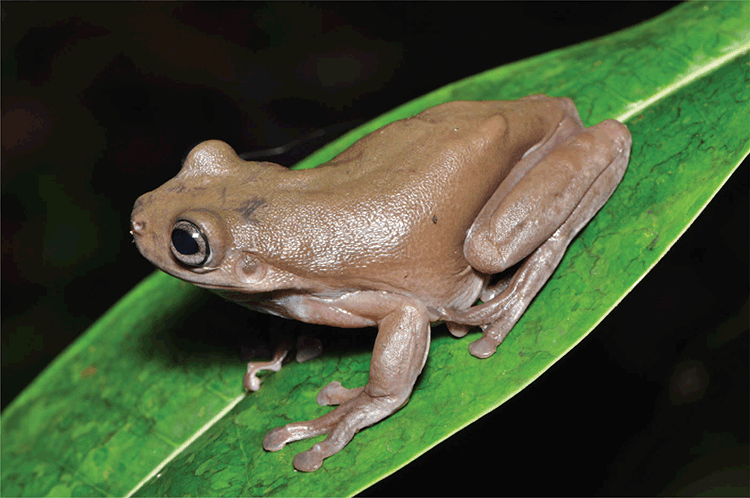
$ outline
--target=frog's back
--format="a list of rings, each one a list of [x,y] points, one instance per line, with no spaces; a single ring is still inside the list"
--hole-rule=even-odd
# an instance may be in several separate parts
[[[287,197],[286,201],[275,204],[279,208],[270,224],[281,228],[276,233],[285,234],[270,252],[290,256],[289,264],[297,271],[344,280],[349,276],[404,287],[424,287],[429,280],[446,281],[446,275],[463,275],[470,269],[463,255],[463,244],[468,228],[527,147],[518,138],[529,138],[529,133],[510,124],[525,122],[517,114],[526,112],[532,118],[539,112],[516,102],[487,102],[453,102],[432,108],[411,118],[395,122],[368,135],[327,163],[314,169],[295,172],[275,186],[277,198]]]
[[[500,148],[504,146],[504,117],[491,103],[471,102],[453,102],[429,110],[411,118],[393,123],[370,134],[326,164],[314,169],[295,172],[275,186],[277,195],[288,199],[275,205],[280,208],[271,223],[286,238],[277,241],[271,253],[292,255],[312,273],[340,278],[349,273],[374,280],[410,280],[409,276],[421,271],[457,273],[467,269],[462,248],[466,232],[476,216],[504,176],[506,156]]]
[[[330,161],[314,170],[319,182],[338,188],[348,196],[368,197],[378,191],[394,196],[410,197],[415,192],[429,192],[431,195],[421,195],[420,202],[438,205],[454,205],[470,217],[480,209],[530,145],[543,139],[550,129],[544,122],[558,113],[562,120],[563,113],[558,99],[544,97],[509,101],[455,101],[436,106],[412,117],[392,123],[367,135]]]
[[[434,209],[450,206],[453,210],[458,209],[469,219],[482,207],[507,172],[508,162],[501,148],[505,145],[506,125],[505,120],[496,102],[451,102],[428,110],[410,118],[394,122],[369,134],[327,163],[309,171],[310,181],[304,188],[310,195],[311,200],[321,192],[325,192],[330,202],[334,197],[359,203],[377,199],[388,199],[388,204],[403,202],[414,216],[423,210],[423,215],[432,218]]]
[[[444,178],[449,183],[439,186],[442,195],[453,186],[457,187],[476,175],[469,174],[470,170],[483,169],[487,154],[502,143],[507,127],[502,111],[497,102],[451,102],[427,110],[410,118],[394,122],[366,136],[318,169],[328,176],[328,181],[338,182],[350,188],[361,188],[368,191],[379,187],[392,192]]]

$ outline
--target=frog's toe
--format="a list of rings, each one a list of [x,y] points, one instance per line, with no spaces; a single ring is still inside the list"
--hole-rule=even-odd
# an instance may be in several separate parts
[[[485,337],[483,337],[470,344],[469,348],[470,354],[478,358],[482,359],[487,358],[491,356],[496,352],[497,346],[492,340]]]
[[[293,465],[297,470],[305,472],[311,472],[317,470],[322,464],[324,459],[329,457],[337,453],[346,446],[353,436],[354,431],[350,431],[349,437],[339,438],[330,438],[320,443],[315,444],[312,448],[295,456],[293,460]]]
[[[294,456],[293,464],[296,469],[303,472],[312,472],[318,469],[322,464],[324,459],[340,451],[345,445],[341,445],[341,447],[335,447],[327,441],[316,444],[310,449]]]
[[[264,438],[263,443],[264,449],[268,451],[280,451],[291,439],[289,432],[286,426],[276,428],[268,432]]]
[[[308,450],[300,453],[295,456],[293,460],[293,465],[297,470],[305,472],[311,472],[317,470],[322,464],[323,460],[339,452],[352,440],[358,429],[356,425],[344,420],[343,423],[338,424],[329,432],[329,436],[323,441],[314,445]]]
[[[339,421],[343,414],[337,409],[317,419],[311,421],[290,423],[284,426],[273,429],[267,433],[263,441],[263,447],[268,451],[277,451],[283,448],[287,443],[310,438],[323,434],[328,434],[331,430]]]
[[[446,321],[446,325],[450,333],[455,337],[459,338],[463,337],[471,330],[472,326],[453,322]]]
[[[501,318],[488,326],[483,328],[483,334],[481,338],[475,341],[470,345],[469,350],[472,355],[478,358],[487,358],[493,355],[498,347],[503,341],[510,331],[514,323],[506,319]]]
[[[314,451],[318,445],[316,445],[309,450],[296,455],[293,460],[293,466],[298,470],[304,472],[312,472],[318,469],[322,464],[324,457],[320,455],[319,451]]]
[[[254,392],[260,389],[260,380],[254,371],[246,373],[243,379],[243,385],[245,390]]]

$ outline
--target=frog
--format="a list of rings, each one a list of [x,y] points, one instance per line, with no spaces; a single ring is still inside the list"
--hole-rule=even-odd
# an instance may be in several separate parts
[[[515,100],[457,101],[445,102],[371,132],[328,161],[314,168],[294,170],[268,161],[244,161],[229,144],[219,140],[201,142],[188,153],[176,177],[138,198],[132,211],[130,229],[139,253],[167,274],[206,289],[250,309],[308,323],[343,328],[377,328],[366,385],[347,388],[336,378],[317,392],[317,404],[336,407],[317,419],[286,424],[268,431],[261,444],[268,451],[278,451],[290,443],[322,435],[326,438],[293,457],[294,469],[313,472],[327,459],[345,448],[358,431],[378,423],[406,405],[428,358],[432,326],[443,322],[451,335],[460,338],[478,327],[482,335],[469,345],[469,354],[481,359],[492,356],[555,270],[572,240],[608,200],[627,170],[632,139],[627,127],[613,118],[586,128],[570,98],[533,95]],[[277,370],[286,351],[277,351],[271,369]]]

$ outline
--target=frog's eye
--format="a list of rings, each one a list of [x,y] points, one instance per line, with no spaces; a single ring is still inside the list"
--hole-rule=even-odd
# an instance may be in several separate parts
[[[209,260],[210,252],[210,248],[206,237],[200,227],[193,223],[185,220],[179,220],[173,227],[171,235],[171,242],[170,246],[173,254],[179,261],[186,265],[194,267],[199,267],[205,264]]]

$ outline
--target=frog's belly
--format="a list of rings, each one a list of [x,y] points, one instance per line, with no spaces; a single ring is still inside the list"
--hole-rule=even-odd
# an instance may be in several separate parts
[[[357,292],[331,292],[324,296],[296,293],[292,291],[261,295],[249,294],[239,292],[215,291],[222,297],[251,310],[280,317],[298,320],[303,322],[347,328],[359,328],[377,325],[377,320],[351,310],[347,303],[356,298],[358,294],[368,294]]]
[[[439,320],[439,316],[429,310],[439,308],[464,309],[472,305],[484,287],[484,279],[474,272],[463,277],[461,284],[453,287],[445,286],[446,292],[435,293],[436,288],[428,286],[416,291],[375,289],[350,291],[338,291],[329,292],[324,295],[315,295],[293,292],[282,292],[259,299],[257,295],[237,293],[220,293],[223,297],[252,310],[305,322],[345,328],[357,328],[377,326],[379,320],[401,307],[408,304],[420,303],[428,309],[431,321]]]
[[[389,273],[380,273],[369,278],[347,282],[351,288],[370,289],[407,297],[415,300],[430,308],[465,309],[473,305],[487,286],[491,276],[480,273],[467,264],[461,269],[450,272],[447,264],[424,267],[395,268]]]

